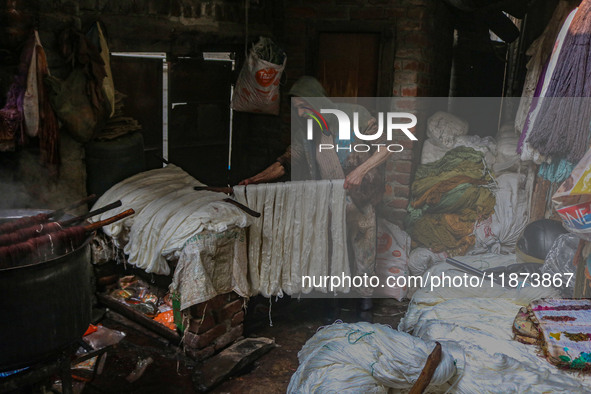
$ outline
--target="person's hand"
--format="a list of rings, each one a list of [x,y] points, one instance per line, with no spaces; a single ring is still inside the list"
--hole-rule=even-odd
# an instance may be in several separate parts
[[[285,174],[285,168],[278,162],[276,162],[261,172],[257,174],[252,177],[245,179],[239,182],[239,185],[245,185],[263,183],[269,182],[281,177]]]
[[[245,186],[249,184],[254,183],[253,180],[252,182],[253,177],[249,178],[243,180],[238,183],[238,185],[245,185]]]
[[[344,183],[344,188],[347,189],[352,189],[356,188],[360,186],[365,175],[365,173],[363,169],[359,167],[357,167],[357,168],[350,172],[346,177]]]

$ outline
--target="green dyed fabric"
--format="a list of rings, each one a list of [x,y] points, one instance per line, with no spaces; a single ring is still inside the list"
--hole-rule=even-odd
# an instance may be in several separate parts
[[[411,189],[411,203],[407,209],[408,213],[406,220],[407,230],[411,235],[414,244],[429,247],[435,252],[445,251],[451,255],[463,255],[474,243],[475,239],[472,234],[475,222],[488,218],[494,212],[495,198],[491,191],[483,185],[492,181],[492,177],[485,168],[482,154],[469,147],[459,147],[450,151],[440,160],[429,164],[420,166],[417,171]],[[465,182],[459,184],[439,197],[427,199],[422,198],[437,189],[444,191],[453,185],[458,180],[453,178],[462,176],[472,178],[474,182]],[[412,202],[416,200],[438,202],[433,205],[424,204],[421,208],[413,208]],[[444,189],[445,181],[449,185]]]

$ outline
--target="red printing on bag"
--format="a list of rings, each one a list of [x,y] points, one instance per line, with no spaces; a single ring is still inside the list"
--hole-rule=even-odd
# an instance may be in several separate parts
[[[260,86],[267,87],[271,85],[273,83],[278,72],[275,69],[271,68],[266,68],[264,69],[260,69],[260,70],[256,72],[255,77],[257,82]]]

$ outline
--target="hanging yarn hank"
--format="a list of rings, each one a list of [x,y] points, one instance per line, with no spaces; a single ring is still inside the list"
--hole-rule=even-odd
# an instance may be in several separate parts
[[[591,78],[587,78],[591,70],[591,0],[583,0],[570,26],[558,59],[558,63],[552,75],[546,96],[542,101],[539,115],[536,119],[530,135],[527,141],[543,155],[559,158],[565,158],[572,163],[577,163],[583,156],[587,150],[589,139],[589,126],[591,119],[591,106],[587,105],[587,100],[579,99],[585,97],[591,97]]]
[[[53,233],[48,234],[35,238],[31,238],[24,242],[7,246],[0,247],[0,269],[5,269],[39,263],[72,252],[82,244],[86,238],[87,231],[84,226],[75,226]]]
[[[41,213],[33,216],[28,216],[20,218],[4,223],[0,224],[0,235],[13,232],[23,228],[47,222],[49,220],[50,214]]]
[[[18,243],[27,241],[28,239],[37,237],[58,231],[62,229],[62,227],[59,222],[51,222],[49,223],[43,223],[28,227],[17,230],[13,232],[4,234],[0,234],[0,246],[7,246]]]

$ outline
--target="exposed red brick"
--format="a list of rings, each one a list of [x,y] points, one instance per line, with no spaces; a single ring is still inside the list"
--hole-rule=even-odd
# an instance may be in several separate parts
[[[394,77],[394,81],[395,83],[408,84],[413,84],[418,82],[418,76],[416,72],[412,72],[404,71],[403,72],[395,73]]]
[[[407,139],[401,139],[395,142],[403,146],[405,150],[410,149],[412,149],[414,146],[414,141]],[[399,152],[397,158],[398,156],[401,160],[402,158],[401,156],[402,152]],[[413,132],[414,128],[409,131]],[[407,161],[409,158],[410,157],[406,157]]]
[[[231,319],[233,315],[241,311],[243,304],[243,299],[238,299],[229,303],[222,308],[218,313],[218,320],[220,323]]]
[[[396,24],[399,31],[418,31],[423,30],[424,25],[421,20],[417,19],[405,19]]]
[[[239,299],[240,297],[237,293],[233,292],[231,292],[227,294],[227,300],[228,302],[234,300]]]
[[[187,331],[184,336],[184,342],[187,347],[200,349],[205,347],[213,342],[217,338],[226,333],[226,324],[220,324],[203,333],[198,335],[191,332]]]
[[[402,48],[398,49],[396,53],[396,57],[399,59],[406,59],[423,60],[424,57],[421,49],[416,47],[414,48],[410,47],[406,48],[402,47]]]
[[[394,108],[398,110],[402,110],[406,112],[413,112],[417,107],[417,100],[414,98],[409,98],[407,99],[397,99],[393,102]]]
[[[231,320],[231,325],[232,327],[236,326],[244,321],[244,311],[240,311],[233,316]]]
[[[369,7],[368,6],[361,8],[351,8],[349,12],[351,20],[384,20],[392,18],[392,13],[390,9],[381,7]]]
[[[425,7],[410,7],[407,14],[410,20],[411,19],[423,19],[425,16],[426,11]]]
[[[195,318],[203,316],[203,313],[206,307],[207,303],[208,302],[204,302],[196,305],[191,306],[190,308],[190,312],[191,316]]]
[[[405,210],[393,209],[389,215],[389,219],[394,223],[402,227],[407,213]]]
[[[194,332],[192,333],[200,334],[204,332],[209,330],[214,327],[216,323],[212,312],[206,312],[205,318],[191,318],[189,326],[189,331]]]
[[[316,17],[318,13],[317,13],[316,9],[315,9],[311,7],[288,7],[286,11],[286,14],[293,18],[312,18]]]
[[[185,331],[183,341],[184,343],[186,348],[197,348],[197,344],[199,339],[199,335],[189,331]]]
[[[209,310],[216,310],[222,308],[227,302],[226,296],[225,294],[221,294],[208,301],[208,308],[212,308]]]
[[[408,205],[408,200],[405,198],[395,198],[393,199],[387,203],[388,207],[396,209],[406,209]]]
[[[398,172],[409,173],[411,172],[412,164],[411,162],[407,161],[400,161],[400,160],[395,162],[395,170]]]
[[[241,324],[238,326],[234,327],[229,331],[215,340],[213,344],[216,351],[224,348],[242,336],[243,330],[243,325]]]
[[[421,31],[414,31],[406,34],[404,37],[405,44],[414,47],[426,48],[432,45],[432,41],[427,34]]]
[[[332,19],[349,19],[350,13],[349,7],[340,5],[336,6],[320,6],[317,8],[319,13],[323,19],[331,20]]]
[[[394,194],[393,190],[393,186],[391,184],[387,183],[385,186],[384,197],[391,196],[395,195]]]
[[[211,345],[202,349],[186,348],[185,349],[186,354],[190,356],[192,358],[198,361],[202,361],[210,357],[215,353],[215,349],[213,345]]]
[[[392,192],[392,194],[397,197],[408,199],[410,195],[410,187],[408,186],[393,186],[392,188],[391,186]]]
[[[415,87],[403,87],[402,92],[402,96],[405,97],[417,97],[419,92],[418,87],[414,86]]]
[[[409,185],[410,183],[410,174],[406,173],[395,173],[394,176],[394,180],[400,184],[403,185]],[[406,206],[403,207],[406,208]]]

